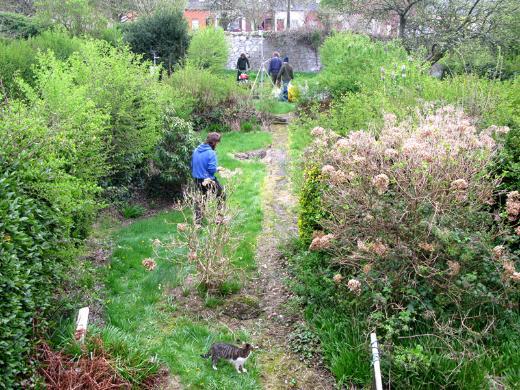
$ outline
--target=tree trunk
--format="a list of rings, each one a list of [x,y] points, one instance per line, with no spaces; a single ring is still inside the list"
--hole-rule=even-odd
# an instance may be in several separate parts
[[[402,39],[403,39],[405,35],[406,23],[407,23],[406,16],[405,14],[400,14],[399,17],[399,38]]]
[[[290,25],[291,9],[291,0],[287,0],[287,22],[286,29],[288,30],[290,29]],[[276,21],[275,22],[276,24]]]
[[[429,62],[432,65],[436,64],[439,60],[443,58],[446,53],[446,49],[441,49],[437,44],[433,44],[431,48],[431,50],[426,59],[425,62]]]

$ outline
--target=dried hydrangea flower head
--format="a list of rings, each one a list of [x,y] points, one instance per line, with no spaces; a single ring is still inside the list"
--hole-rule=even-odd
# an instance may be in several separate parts
[[[508,217],[509,221],[515,221],[520,215],[520,195],[519,191],[513,191],[509,193],[508,192],[506,203],[506,210]]]
[[[497,245],[499,246],[495,246],[492,250],[493,257],[497,260],[499,260],[503,258],[505,256],[506,252],[506,248],[502,245]]]
[[[359,280],[355,279],[350,279],[347,284],[348,289],[353,293],[357,295],[359,295],[361,292],[361,283]]]
[[[316,251],[321,250],[328,249],[332,246],[332,242],[334,238],[334,235],[330,234],[326,234],[328,235],[319,236],[314,238],[311,243],[309,249],[311,251]]]
[[[326,130],[322,127],[316,126],[318,127],[314,127],[311,131],[311,135],[315,137],[320,137],[324,135],[325,131]]]
[[[435,248],[433,244],[426,242],[420,242],[418,245],[418,247],[424,251],[429,252],[433,252]]]
[[[335,172],[335,168],[331,165],[324,165],[321,170],[321,173],[325,175],[331,174],[331,173]]]
[[[385,245],[381,242],[375,242],[377,243],[373,243],[371,246],[372,251],[379,256],[384,256],[387,252],[388,249],[386,245]]]
[[[379,174],[372,179],[372,185],[375,187],[378,194],[381,195],[387,191],[389,186],[389,179],[387,175],[385,174]]]
[[[343,276],[340,274],[335,274],[333,277],[333,281],[337,284],[341,283],[343,279]]]
[[[451,276],[455,276],[459,274],[460,272],[460,263],[456,261],[449,261],[447,262],[448,266],[448,270],[449,268],[448,274]]]

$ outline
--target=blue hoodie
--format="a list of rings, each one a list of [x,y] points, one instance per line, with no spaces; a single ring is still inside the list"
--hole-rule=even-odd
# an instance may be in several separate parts
[[[192,177],[199,179],[205,179],[207,178],[214,179],[217,171],[218,164],[216,154],[209,144],[204,143],[198,146],[193,153],[191,167],[192,165]]]
[[[269,75],[273,74],[277,75],[282,66],[282,60],[278,57],[273,57],[270,61],[268,69],[268,73]]]

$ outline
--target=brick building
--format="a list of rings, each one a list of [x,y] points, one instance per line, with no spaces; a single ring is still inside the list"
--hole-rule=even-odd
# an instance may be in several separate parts
[[[285,31],[287,24],[287,10],[281,2],[275,9],[266,12],[261,23],[255,26],[255,22],[244,17],[238,18],[226,27],[226,31],[239,32],[247,32],[262,29],[266,31]],[[210,10],[209,4],[209,0],[189,0],[186,8],[184,14],[189,26],[190,30],[197,30],[212,25],[218,25],[218,15]],[[291,29],[307,26],[319,26],[318,14],[319,0],[300,2],[293,0],[291,10]]]
[[[215,18],[212,13],[209,9],[208,2],[203,0],[189,0],[186,8],[184,12],[184,16],[187,20],[189,29],[193,31],[194,30],[202,29],[208,26],[215,24]]]

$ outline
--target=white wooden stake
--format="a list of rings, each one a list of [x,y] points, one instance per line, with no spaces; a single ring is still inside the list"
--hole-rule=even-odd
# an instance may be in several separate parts
[[[371,337],[372,362],[374,367],[374,373],[376,385],[376,390],[383,390],[382,383],[380,365],[380,361],[376,333],[371,333],[370,337]]]
[[[76,325],[75,339],[81,343],[82,344],[84,343],[85,337],[87,331],[89,312],[89,307],[84,307],[79,310]]]

